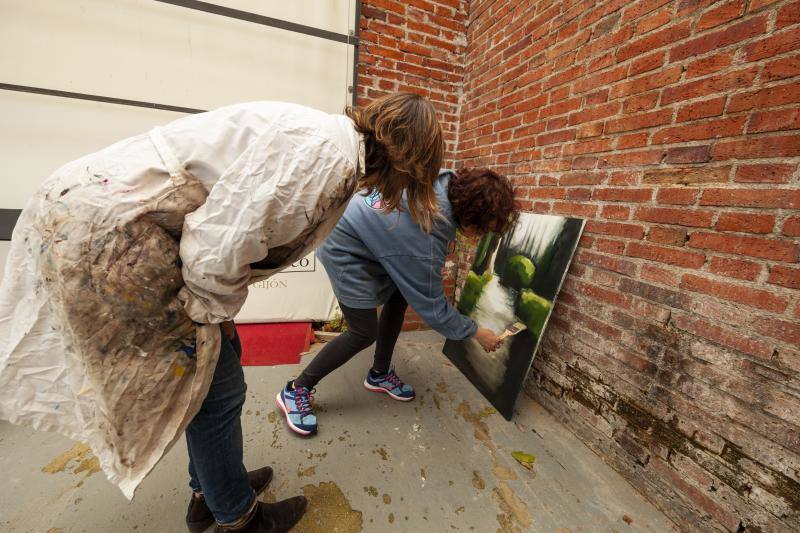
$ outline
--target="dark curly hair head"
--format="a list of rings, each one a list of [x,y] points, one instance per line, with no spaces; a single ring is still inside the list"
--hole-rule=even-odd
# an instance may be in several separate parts
[[[455,176],[450,179],[448,186],[448,196],[457,226],[462,229],[475,229],[482,235],[492,232],[502,233],[509,229],[518,216],[518,207],[514,199],[513,188],[509,180],[505,177],[485,168],[465,168],[458,171]]]

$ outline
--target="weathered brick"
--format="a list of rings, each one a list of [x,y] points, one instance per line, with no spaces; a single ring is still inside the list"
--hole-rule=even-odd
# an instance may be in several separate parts
[[[620,280],[620,290],[647,300],[666,305],[670,307],[682,309],[690,306],[690,300],[688,296],[681,292],[656,286],[629,278],[624,278]]]
[[[782,232],[784,235],[791,236],[795,237],[800,236],[800,216],[791,216],[786,219],[783,225]]]
[[[699,189],[693,188],[672,187],[659,189],[656,197],[656,201],[661,204],[680,205],[694,205],[697,201]]]
[[[684,125],[670,127],[659,130],[653,135],[653,144],[659,144],[676,143],[683,142],[712,139],[723,137],[730,137],[738,135],[743,131],[746,119],[743,115],[738,117],[726,118]]]
[[[606,104],[577,111],[569,115],[569,124],[574,125],[582,123],[591,122],[614,116],[618,114],[621,106],[619,102],[612,102]]]
[[[788,26],[800,23],[800,2],[794,1],[783,6],[778,12],[776,20],[776,29],[782,29]]]
[[[666,59],[666,52],[658,51],[646,56],[634,60],[631,65],[628,73],[631,77],[651,71],[663,66]]]
[[[664,89],[661,99],[661,105],[667,105],[672,103],[729,91],[752,86],[753,81],[758,73],[758,68],[752,67],[744,69],[694,80]],[[731,103],[728,108],[728,112],[733,112]],[[740,97],[735,95],[734,99]]]
[[[767,360],[771,358],[773,351],[773,344],[728,329],[699,318],[685,315],[674,315],[671,322],[678,328],[698,336],[739,351]]]
[[[596,200],[620,202],[629,202],[636,203],[649,201],[653,193],[653,189],[619,188],[595,188],[592,197]]]
[[[648,170],[644,173],[642,180],[644,183],[655,184],[679,184],[684,185],[701,183],[705,184],[712,183],[723,183],[728,181],[731,168],[730,166],[723,166],[721,167],[677,168],[668,168]]]
[[[632,257],[636,257],[661,263],[673,265],[685,268],[699,268],[705,263],[705,255],[701,253],[667,247],[657,246],[634,241],[626,246],[625,255]]]
[[[796,346],[800,346],[800,324],[773,318],[761,318],[756,321],[756,331],[763,335],[771,337]]]
[[[594,239],[593,248],[600,252],[621,255],[624,253],[625,243],[617,240],[598,237]]]
[[[766,64],[762,76],[765,81],[775,81],[793,77],[800,75],[800,54],[792,56],[778,59]]]
[[[578,260],[583,263],[612,271],[628,276],[634,276],[637,267],[632,263],[623,259],[594,253],[586,251],[581,251],[578,255]]]
[[[706,228],[711,227],[714,213],[710,211],[696,210],[692,210],[681,208],[643,207],[639,207],[636,211],[634,218],[642,221],[666,224],[672,224],[693,227],[699,227]]]
[[[744,47],[744,54],[746,61],[751,62],[778,55],[790,51],[797,50],[800,43],[800,33],[790,29],[785,31],[777,33],[773,33],[766,37],[758,41],[752,43]]]
[[[652,109],[657,105],[659,97],[659,93],[656,91],[651,92],[634,96],[625,99],[623,106],[623,114],[631,114]]]
[[[666,109],[627,117],[606,122],[605,133],[609,134],[635,130],[653,127],[670,123],[672,116],[672,110]]]
[[[578,216],[581,217],[594,217],[597,211],[597,206],[588,204],[565,202],[555,202],[552,206],[552,212],[557,214]]]
[[[786,109],[754,112],[747,129],[748,133],[757,133],[797,129],[800,129],[800,108]]]
[[[752,257],[756,257],[778,261],[791,262],[796,262],[800,253],[800,246],[793,242],[785,240],[743,236],[705,232],[696,232],[691,234],[687,246],[695,248],[713,250],[719,252]]]
[[[727,97],[722,95],[721,97],[713,98],[685,105],[679,109],[676,122],[684,122],[696,120],[704,118],[715,117],[722,115]]]
[[[784,266],[782,265],[773,265],[770,269],[768,281],[769,283],[793,289],[800,289],[800,268]]]
[[[724,70],[732,64],[734,56],[734,51],[726,51],[695,60],[688,64],[686,68],[686,78],[689,79],[707,75]]]
[[[665,244],[673,246],[683,246],[687,238],[687,230],[682,228],[667,228],[654,226],[650,228],[647,236],[647,240],[661,244]]]
[[[800,155],[800,134],[796,135],[787,135],[720,141],[712,148],[712,159],[716,160],[764,158],[779,157],[791,157]]]
[[[762,266],[754,262],[715,256],[709,263],[709,271],[713,273],[729,277],[751,281],[755,281],[762,270]]]
[[[758,189],[710,188],[703,191],[700,201],[700,205],[715,206],[731,206],[742,207],[800,209],[800,189]]]
[[[703,163],[710,161],[710,145],[695,146],[672,148],[668,149],[663,163],[672,164],[680,164]]]
[[[598,166],[600,168],[609,168],[630,167],[652,165],[658,164],[663,156],[663,151],[659,149],[646,150],[617,153],[609,155],[603,155],[600,160]]]
[[[576,290],[580,293],[594,300],[610,304],[621,308],[625,308],[629,307],[630,297],[615,290],[609,290],[586,283],[576,283]]]
[[[616,56],[618,61],[621,62],[631,58],[661,47],[674,43],[686,37],[690,34],[691,21],[685,20],[679,23],[674,24],[633,41],[626,45],[619,48]]]
[[[742,165],[738,167],[734,181],[744,183],[788,183],[793,173],[796,171],[797,165],[791,164],[752,164],[748,165]]]
[[[613,86],[610,93],[609,98],[613,99],[636,94],[663,87],[673,84],[681,78],[682,68],[676,66],[637,78],[633,80],[619,83]]]
[[[673,268],[665,268],[650,264],[642,264],[640,272],[641,278],[645,280],[670,286],[677,286],[679,282],[678,276]]]
[[[703,14],[698,21],[695,27],[695,32],[700,32],[708,29],[713,28],[731,21],[743,15],[745,7],[745,0],[733,0],[708,11]]]
[[[649,133],[645,132],[640,132],[622,136],[617,141],[616,149],[623,150],[634,148],[639,148],[647,146],[648,143]]]
[[[732,113],[755,108],[764,108],[800,102],[800,82],[779,85],[744,93],[740,93],[732,96],[727,109],[728,113]]]
[[[771,233],[775,225],[775,215],[769,214],[737,213],[722,213],[716,223],[715,228],[720,231],[744,232],[749,233]]]
[[[627,220],[630,216],[630,208],[625,206],[615,205],[610,205],[603,206],[600,217],[613,220]]]
[[[689,57],[703,54],[712,50],[724,47],[764,33],[766,29],[767,17],[762,15],[748,19],[725,28],[687,41],[670,50],[670,61],[679,61]]]
[[[541,199],[545,198],[558,199],[562,199],[566,197],[566,189],[562,187],[534,187],[529,190],[527,197],[531,199]]]
[[[641,225],[612,222],[588,221],[585,227],[586,233],[592,233],[603,234],[635,239],[641,239],[644,235],[644,229]]]

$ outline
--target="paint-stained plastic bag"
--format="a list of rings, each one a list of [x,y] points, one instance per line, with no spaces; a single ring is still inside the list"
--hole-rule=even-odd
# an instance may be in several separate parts
[[[164,171],[136,177],[138,188],[109,207],[96,201],[111,174],[121,182],[126,169],[107,165],[97,154],[61,168],[31,201],[18,222],[0,294],[0,418],[44,430],[56,431],[90,446],[108,477],[130,499],[138,485],[183,432],[207,394],[219,350],[219,325],[199,325],[190,321],[176,295],[183,286],[178,240],[185,215],[204,203],[207,192],[196,180],[176,184]],[[160,160],[145,137],[139,140],[156,167]]]

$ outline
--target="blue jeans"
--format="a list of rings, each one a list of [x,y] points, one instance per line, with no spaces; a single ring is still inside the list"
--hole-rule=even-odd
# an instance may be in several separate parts
[[[199,411],[186,429],[186,435],[189,457],[190,486],[194,492],[202,492],[208,506],[218,523],[230,523],[241,517],[250,509],[256,495],[249,483],[243,460],[243,439],[241,423],[241,414],[247,389],[240,361],[242,350],[238,335],[232,340],[222,333],[220,353],[209,391]]]

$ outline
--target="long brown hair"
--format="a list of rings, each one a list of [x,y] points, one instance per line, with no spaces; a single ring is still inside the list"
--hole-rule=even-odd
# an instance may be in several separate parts
[[[384,207],[388,211],[398,209],[405,190],[409,214],[427,233],[431,230],[434,218],[439,217],[439,208],[433,187],[442,164],[444,150],[441,127],[437,119],[433,105],[420,95],[408,93],[394,93],[375,100],[363,108],[346,108],[346,115],[354,121],[357,129],[365,137],[365,174],[358,186],[370,192],[379,191]]]

